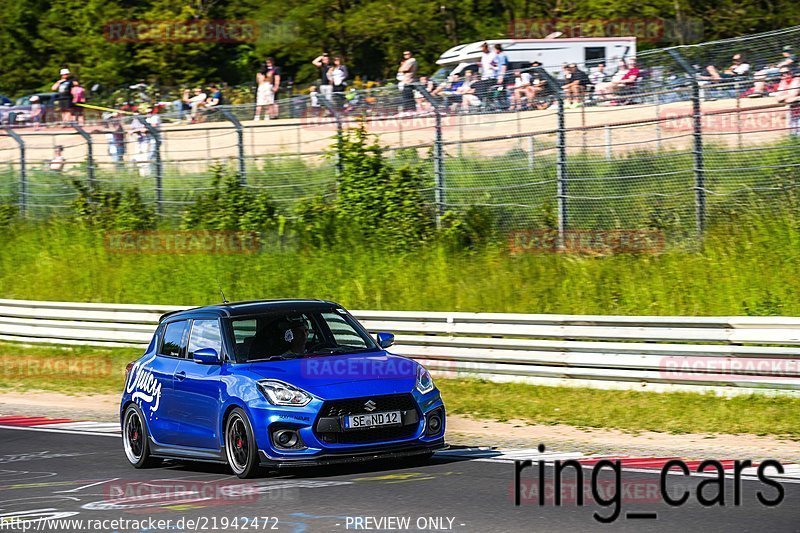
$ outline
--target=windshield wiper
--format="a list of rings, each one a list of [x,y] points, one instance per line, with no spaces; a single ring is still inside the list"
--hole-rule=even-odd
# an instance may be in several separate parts
[[[337,346],[337,347],[321,349],[307,355],[331,355],[349,353],[357,353],[367,351],[373,351],[374,348],[361,347],[347,346]]]
[[[269,356],[255,359],[249,359],[248,357],[248,362],[270,361],[271,360],[283,360],[290,359],[290,357],[283,355],[271,355],[273,356]]]

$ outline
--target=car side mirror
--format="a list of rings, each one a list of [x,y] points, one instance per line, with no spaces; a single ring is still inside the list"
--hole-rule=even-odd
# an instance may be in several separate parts
[[[388,348],[395,344],[394,343],[395,338],[393,334],[385,332],[381,332],[376,334],[377,344],[382,348]]]
[[[193,361],[197,363],[202,364],[211,365],[220,364],[219,355],[217,351],[213,348],[203,348],[196,350],[193,354]]]

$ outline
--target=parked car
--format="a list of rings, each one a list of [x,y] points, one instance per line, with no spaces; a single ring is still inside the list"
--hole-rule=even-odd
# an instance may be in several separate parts
[[[445,445],[445,407],[428,371],[414,360],[387,353],[395,338],[389,333],[378,333],[374,339],[351,314],[336,303],[318,300],[280,300],[221,304],[163,315],[148,348],[140,359],[129,364],[120,406],[124,453],[134,468],[147,467],[162,458],[189,459],[226,463],[240,479],[257,475],[262,467],[284,468],[383,458],[427,458]]]
[[[44,92],[23,96],[17,99],[13,105],[6,105],[0,106],[0,124],[7,125],[23,125],[29,123],[30,119],[31,101],[32,96],[38,96],[39,100],[44,108],[43,122],[50,120],[54,117],[54,103],[58,93],[52,92]]]

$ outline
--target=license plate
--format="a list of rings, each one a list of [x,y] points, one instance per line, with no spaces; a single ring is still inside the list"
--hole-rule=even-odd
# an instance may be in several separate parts
[[[382,412],[366,414],[346,416],[344,419],[344,427],[349,430],[354,429],[363,429],[381,426],[397,426],[402,424],[400,411],[391,411],[389,412]]]

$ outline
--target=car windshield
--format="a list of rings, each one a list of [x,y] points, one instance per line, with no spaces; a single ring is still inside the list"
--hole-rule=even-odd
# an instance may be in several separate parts
[[[231,329],[235,342],[235,358],[237,362],[247,362],[296,358],[371,351],[378,349],[377,345],[352,316],[343,309],[325,308],[311,311],[295,312],[275,312],[230,319]]]

